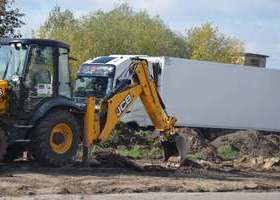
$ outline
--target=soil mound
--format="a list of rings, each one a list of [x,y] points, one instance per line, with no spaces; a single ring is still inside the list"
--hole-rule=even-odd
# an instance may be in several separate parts
[[[239,151],[240,155],[244,155],[259,156],[269,157],[274,156],[278,154],[280,150],[280,135],[272,135],[274,134],[267,135],[260,132],[248,130],[246,131],[240,131],[230,134],[218,137],[218,138],[214,140],[214,141],[210,143],[217,148],[221,146],[227,145],[231,145]]]
[[[189,152],[197,152],[208,146],[208,140],[199,132],[193,129],[187,128],[181,128],[179,132],[185,135],[185,139],[186,137],[188,147],[187,148]]]
[[[138,171],[142,171],[144,170],[143,167],[132,160],[126,157],[115,153],[108,152],[104,152],[98,154],[95,159],[102,164],[103,167],[115,167],[126,168]]]

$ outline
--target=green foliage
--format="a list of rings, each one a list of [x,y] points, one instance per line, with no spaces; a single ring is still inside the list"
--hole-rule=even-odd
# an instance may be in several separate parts
[[[222,158],[224,160],[232,160],[236,159],[238,155],[238,151],[230,145],[224,145],[219,147],[218,146],[217,152],[218,156]]]
[[[91,156],[94,156],[95,153],[106,151],[112,151],[112,152],[116,151],[122,155],[131,157],[135,159],[145,158],[146,159],[159,159],[163,158],[163,151],[161,147],[160,141],[157,140],[153,141],[146,137],[152,133],[149,131],[136,131],[132,129],[123,123],[119,123],[113,131],[112,135],[106,142],[98,143],[93,146],[90,151]]]
[[[189,154],[187,155],[187,159],[195,161],[195,160],[199,160],[203,158],[202,157],[200,153],[198,151],[197,153]]]
[[[91,58],[102,55],[117,54],[147,54],[155,56],[169,56],[186,57],[187,53],[186,51],[184,38],[170,30],[159,17],[152,17],[145,11],[141,11],[137,12],[133,10],[127,4],[123,4],[108,12],[100,11],[89,14],[79,18],[75,18],[72,12],[68,10],[62,10],[58,7],[54,8],[50,13],[48,18],[45,23],[39,29],[36,36],[40,38],[47,38],[61,40],[71,45],[72,52],[72,56],[78,59],[78,61],[72,65],[72,71],[76,72],[78,65],[88,59]]]
[[[18,33],[16,33],[16,30],[21,27],[24,23],[21,19],[24,15],[24,14],[19,11],[19,9],[11,7],[14,0],[1,0],[0,3],[0,37],[13,37],[15,38],[20,37],[22,36]]]
[[[135,159],[140,159],[144,157],[144,154],[142,150],[138,147],[131,147],[133,148],[129,148],[119,149],[118,152],[119,154],[125,156]]]
[[[191,59],[220,62],[225,63],[230,63],[237,64],[241,63],[240,55],[244,50],[243,43],[236,39],[229,37],[225,36],[225,34],[220,33],[218,28],[213,26],[212,24],[207,23],[198,27],[194,27],[187,31],[186,45],[187,45],[189,55],[190,55]]]
[[[124,146],[127,148],[131,148],[135,146],[136,145],[145,145],[151,142],[147,141],[146,136],[151,133],[148,131],[136,131],[125,124],[126,123],[119,122],[113,130],[110,138],[105,142],[101,145],[105,148],[107,147],[114,148],[118,148],[118,146]]]
[[[280,159],[280,152],[276,153],[273,157],[278,158]]]
[[[154,140],[156,141],[147,141],[145,144],[144,152],[145,154],[145,158],[148,159],[152,160],[157,159],[162,159],[164,157],[164,153],[160,142],[159,140]]]
[[[186,39],[171,30],[158,16],[154,17],[150,16],[146,11],[135,11],[126,4],[123,4],[108,12],[100,10],[96,12],[88,14],[79,18],[75,18],[74,14],[69,10],[63,10],[59,7],[55,7],[49,14],[48,18],[42,26],[36,31],[35,37],[60,40],[70,44],[73,57],[79,60],[75,63],[71,63],[72,71],[72,77],[74,77],[79,64],[90,58],[103,55],[116,54],[146,54],[156,56],[190,57],[192,59],[222,62],[227,63],[241,63],[239,54],[244,51],[242,42],[219,32],[218,28],[208,23],[204,24],[199,27],[195,27],[188,30]]]

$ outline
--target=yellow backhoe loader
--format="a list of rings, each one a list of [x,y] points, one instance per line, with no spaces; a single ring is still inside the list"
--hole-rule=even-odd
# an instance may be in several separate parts
[[[84,143],[85,161],[87,157],[87,149],[97,141],[104,141],[109,137],[112,130],[121,117],[127,112],[139,96],[154,126],[154,130],[161,132],[166,158],[175,153],[179,154],[182,161],[185,157],[186,149],[186,141],[175,131],[176,119],[167,115],[160,97],[157,92],[153,78],[149,73],[148,66],[145,60],[135,59],[133,63],[128,70],[129,77],[119,81],[112,93],[103,98],[99,111],[95,111],[95,99],[94,94],[87,94],[87,106],[81,106],[74,101],[72,87],[70,79],[69,58],[70,49],[68,45],[59,41],[35,39],[6,39],[0,41],[0,80],[0,115],[0,160],[9,161],[16,159],[25,151],[29,151],[35,159],[45,164],[53,166],[62,166],[70,162],[76,154],[80,140]]]
[[[111,134],[112,130],[120,119],[130,108],[139,97],[147,113],[154,126],[154,130],[161,133],[164,139],[162,142],[165,149],[165,159],[167,160],[169,156],[177,151],[179,157],[178,161],[181,162],[185,159],[186,153],[186,140],[183,135],[176,132],[176,119],[168,115],[165,110],[163,103],[156,89],[156,86],[154,81],[148,70],[148,64],[146,60],[134,58],[132,63],[127,70],[128,73],[124,73],[128,76],[125,79],[119,80],[115,90],[101,101],[100,110],[95,113],[95,98],[92,96],[87,97],[86,110],[84,121],[84,132],[83,143],[85,148],[89,148],[94,142],[99,140],[106,141]],[[176,147],[177,148],[172,148],[172,141]],[[87,154],[86,150],[83,154]]]

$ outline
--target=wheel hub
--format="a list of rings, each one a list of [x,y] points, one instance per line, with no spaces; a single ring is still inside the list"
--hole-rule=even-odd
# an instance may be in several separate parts
[[[57,145],[61,145],[64,141],[64,137],[62,133],[58,132],[56,133],[54,133],[53,139],[53,143]]]
[[[54,152],[58,154],[62,154],[68,151],[71,147],[73,138],[73,134],[72,130],[68,125],[64,123],[60,123],[60,124],[55,125],[52,130],[50,136],[50,147]]]

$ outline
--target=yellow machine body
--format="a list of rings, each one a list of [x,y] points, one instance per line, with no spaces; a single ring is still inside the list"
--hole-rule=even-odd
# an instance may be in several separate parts
[[[149,73],[147,61],[143,60],[136,60],[130,65],[129,70],[132,77],[132,81],[130,85],[121,90],[110,97],[102,100],[99,112],[95,112],[95,97],[87,97],[87,107],[84,122],[84,136],[83,138],[84,146],[89,147],[95,141],[99,140],[103,141],[107,140],[116,124],[120,121],[120,119],[131,107],[138,98],[140,98],[146,111],[156,130],[164,133],[170,135],[174,132],[176,119],[167,115],[160,101],[160,98],[157,92],[154,81]]]

